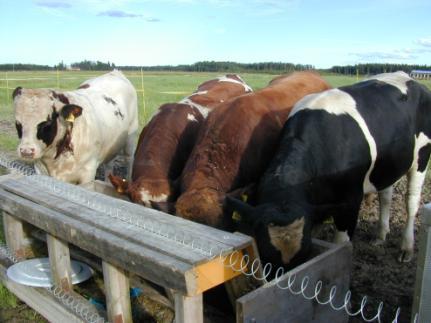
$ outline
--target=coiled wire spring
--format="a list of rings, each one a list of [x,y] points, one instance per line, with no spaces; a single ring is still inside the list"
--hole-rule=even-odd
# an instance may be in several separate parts
[[[98,196],[97,200],[89,197],[88,191],[82,188],[58,181],[47,176],[29,176],[35,174],[35,170],[17,161],[11,161],[6,157],[0,155],[0,165],[24,175],[27,175],[29,180],[42,185],[53,192],[61,195],[72,201],[82,203],[88,207],[145,230],[151,233],[211,258],[219,257],[228,268],[268,284],[267,278],[271,277],[274,268],[271,263],[264,264],[258,259],[251,260],[248,254],[238,258],[238,252],[231,249],[215,250],[201,241],[187,239],[185,232],[179,235],[177,229],[173,232],[166,226],[147,219],[139,218],[127,213],[127,210],[113,206],[109,199]],[[296,275],[292,275],[287,278],[287,283],[282,283],[286,280],[284,268],[280,267],[276,270],[271,283],[284,290],[288,290],[295,295],[300,295],[308,300],[314,300],[321,305],[328,305],[335,311],[344,311],[350,316],[361,316],[365,322],[382,322],[381,319],[384,303],[380,302],[375,315],[368,318],[364,311],[368,300],[367,295],[362,298],[360,308],[356,311],[351,310],[351,294],[349,290],[345,295],[342,304],[334,304],[337,292],[337,286],[332,286],[326,300],[321,296],[323,285],[321,280],[317,281],[311,293],[310,277],[304,276],[299,284],[299,288],[294,286],[297,279]],[[67,293],[59,291],[58,286],[50,289],[54,293],[61,296],[67,306],[71,302],[71,306],[78,307],[68,298]],[[398,323],[401,308],[398,308],[391,323]],[[418,323],[418,314],[416,314],[413,323]]]

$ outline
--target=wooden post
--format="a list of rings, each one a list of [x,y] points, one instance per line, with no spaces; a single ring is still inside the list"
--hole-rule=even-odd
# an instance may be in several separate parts
[[[142,98],[144,114],[144,124],[148,123],[147,122],[147,116],[145,100],[144,84],[143,69],[141,66],[141,84]]]
[[[69,292],[73,290],[71,279],[71,268],[69,247],[67,242],[62,241],[51,235],[47,233],[47,241],[49,257],[51,272],[53,283],[57,286],[61,287],[62,290]]]
[[[26,223],[12,216],[5,212],[2,212],[3,218],[3,224],[6,242],[8,247],[14,254],[18,258],[22,258],[33,257],[34,253],[32,248],[31,241],[32,240],[29,236],[24,227]]]
[[[191,297],[185,296],[179,293],[175,293],[175,323],[203,323],[203,302],[202,293]]]
[[[116,323],[131,323],[132,319],[129,286],[129,280],[124,270],[123,270],[104,261],[103,260],[102,265],[104,278],[106,301],[109,322]]]

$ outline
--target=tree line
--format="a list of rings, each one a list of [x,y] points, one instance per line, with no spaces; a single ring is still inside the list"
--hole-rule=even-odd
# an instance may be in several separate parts
[[[117,66],[111,62],[106,62],[86,60],[70,64],[71,69],[102,71],[111,70],[118,67],[120,70],[135,71],[141,70],[148,71],[174,71],[197,72],[230,72],[234,73],[247,72],[275,73],[279,74],[293,71],[310,70],[314,70],[315,66],[308,64],[298,64],[278,62],[241,63],[226,61],[201,61],[193,64],[173,65],[143,66]],[[348,75],[353,75],[357,74],[364,75],[368,75],[401,70],[409,73],[413,70],[419,69],[422,70],[431,70],[431,66],[423,65],[367,63],[365,64],[334,66],[328,69],[319,69],[320,72],[332,73]],[[65,70],[69,68],[63,61],[53,66],[32,64],[0,64],[0,71],[22,71],[45,70]]]
[[[413,70],[431,70],[431,66],[425,65],[420,65],[398,64],[376,64],[371,63],[367,64],[362,64],[339,66],[334,66],[327,71],[338,74],[350,75],[354,75],[358,74],[363,75],[372,75],[382,73],[400,71],[400,70],[409,73]]]

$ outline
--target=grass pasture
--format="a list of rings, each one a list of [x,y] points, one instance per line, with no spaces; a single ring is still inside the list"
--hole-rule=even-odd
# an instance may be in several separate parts
[[[17,136],[10,136],[14,129],[12,99],[12,92],[18,85],[27,88],[50,88],[63,91],[76,89],[81,83],[90,78],[95,77],[104,73],[99,71],[69,71],[63,72],[38,71],[34,72],[0,72],[0,151],[13,151],[17,144]],[[156,109],[165,102],[176,102],[193,92],[199,84],[223,73],[198,73],[176,72],[138,72],[125,72],[126,75],[138,91],[140,125],[141,129]],[[275,75],[263,74],[243,73],[242,77],[254,90],[264,87]],[[337,86],[349,84],[356,82],[356,77],[334,75],[324,76],[332,86]]]

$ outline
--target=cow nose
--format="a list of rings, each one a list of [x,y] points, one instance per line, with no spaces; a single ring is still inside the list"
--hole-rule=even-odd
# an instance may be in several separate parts
[[[20,148],[20,153],[22,157],[27,158],[33,158],[35,154],[35,149],[33,148]]]

